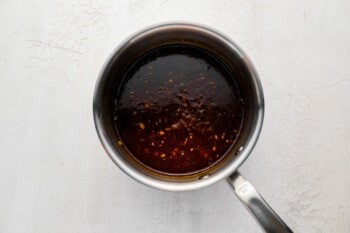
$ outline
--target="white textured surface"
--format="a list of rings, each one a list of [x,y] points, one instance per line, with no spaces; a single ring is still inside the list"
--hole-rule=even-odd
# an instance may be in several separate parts
[[[260,232],[259,228],[238,201],[224,181],[198,191],[183,193],[168,193],[147,188],[135,182],[121,172],[104,153],[95,133],[92,117],[92,94],[97,75],[103,63],[115,46],[132,33],[150,24],[171,20],[187,20],[208,25],[217,29],[235,40],[251,57],[262,79],[266,100],[266,115],[262,135],[253,153],[240,170],[259,190],[265,198],[296,232],[350,232],[350,123],[350,0],[272,1],[251,0],[219,1],[147,1],[85,0],[29,1],[0,0],[0,7],[0,203],[0,233],[143,232],[149,233],[172,232]]]

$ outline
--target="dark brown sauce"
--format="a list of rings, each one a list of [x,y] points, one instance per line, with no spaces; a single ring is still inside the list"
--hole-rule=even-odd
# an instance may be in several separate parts
[[[157,171],[176,174],[193,172],[207,168],[217,162],[226,155],[235,142],[241,129],[244,114],[243,101],[232,73],[228,72],[224,65],[207,52],[196,47],[185,45],[172,45],[158,48],[146,54],[137,60],[128,71],[116,96],[114,115],[116,129],[121,139],[117,143],[123,146],[141,163]]]

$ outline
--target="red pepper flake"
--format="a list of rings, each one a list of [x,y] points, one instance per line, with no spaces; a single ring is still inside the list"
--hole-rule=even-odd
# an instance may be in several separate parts
[[[138,124],[141,129],[144,130],[145,128],[145,124],[141,122]]]

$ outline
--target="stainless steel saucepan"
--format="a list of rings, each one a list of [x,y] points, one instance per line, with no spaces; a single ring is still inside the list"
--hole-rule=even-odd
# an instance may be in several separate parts
[[[193,24],[181,23],[168,23],[147,28],[124,41],[110,56],[102,70],[96,84],[93,102],[93,112],[96,129],[101,142],[107,153],[118,167],[131,177],[141,183],[154,188],[171,191],[187,191],[202,188],[224,179],[231,185],[238,198],[251,213],[266,232],[292,232],[279,216],[275,213],[256,190],[237,170],[248,157],[257,141],[263,124],[264,106],[263,90],[257,73],[253,65],[248,57],[239,46],[227,37],[209,28]],[[136,162],[129,153],[117,143],[117,134],[114,127],[113,110],[113,103],[116,89],[120,84],[126,71],[133,61],[146,52],[157,47],[172,44],[189,44],[205,49],[214,55],[232,70],[236,71],[236,82],[240,88],[244,90],[243,95],[245,102],[245,117],[242,130],[235,144],[224,159],[209,169],[194,174],[177,176],[171,175],[159,174]]]

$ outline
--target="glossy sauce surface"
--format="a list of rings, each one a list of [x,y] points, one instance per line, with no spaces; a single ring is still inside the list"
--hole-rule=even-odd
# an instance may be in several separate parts
[[[152,169],[162,172],[175,174],[184,173],[189,173],[204,169],[218,162],[231,148],[240,132],[244,117],[243,100],[233,77],[218,60],[202,49],[186,45],[173,45],[156,49],[139,58],[128,71],[116,96],[114,110],[115,128],[121,139],[117,143],[126,148],[138,161]]]

